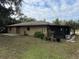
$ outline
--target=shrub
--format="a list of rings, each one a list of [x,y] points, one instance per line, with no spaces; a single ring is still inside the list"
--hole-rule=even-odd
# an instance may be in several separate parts
[[[42,39],[44,38],[44,34],[41,32],[35,32],[34,34],[34,38],[35,37]]]

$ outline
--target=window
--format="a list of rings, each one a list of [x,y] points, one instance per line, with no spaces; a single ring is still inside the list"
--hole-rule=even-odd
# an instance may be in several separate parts
[[[28,32],[30,29],[28,26],[27,28]]]

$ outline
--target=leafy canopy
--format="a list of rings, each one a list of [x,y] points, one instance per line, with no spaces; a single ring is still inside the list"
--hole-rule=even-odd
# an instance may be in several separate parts
[[[20,8],[22,0],[0,0],[0,28],[3,28],[4,26],[4,29],[6,25],[8,25],[12,24],[16,22],[16,20],[11,18],[12,15],[20,14]],[[1,31],[3,29],[0,30]]]

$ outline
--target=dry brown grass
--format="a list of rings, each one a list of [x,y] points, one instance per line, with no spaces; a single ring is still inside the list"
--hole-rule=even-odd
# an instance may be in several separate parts
[[[52,42],[48,41],[50,42],[43,40],[31,37],[23,36],[16,36],[12,37],[6,36],[1,36],[0,34],[0,59],[79,59],[79,39],[78,41],[79,37],[77,35],[77,41],[75,43],[65,42],[58,43],[56,42]]]

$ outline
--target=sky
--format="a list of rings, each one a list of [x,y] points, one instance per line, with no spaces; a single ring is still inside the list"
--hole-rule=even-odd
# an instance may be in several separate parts
[[[21,9],[25,16],[26,15],[28,17],[36,18],[38,20],[42,20],[46,19],[48,21],[52,21],[54,19],[58,18],[62,20],[66,20],[75,19],[79,19],[79,0],[23,0],[22,4],[22,8]]]

